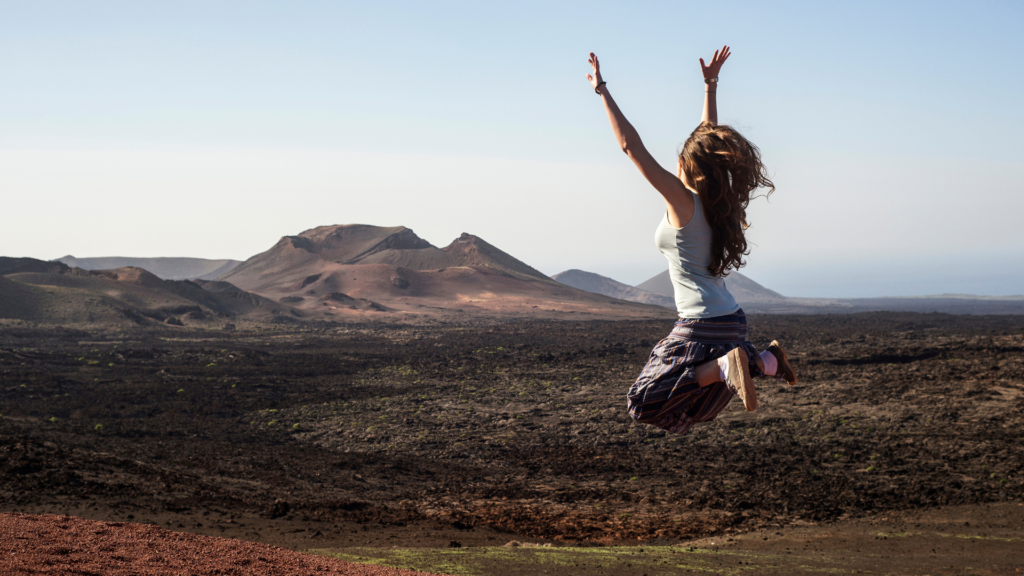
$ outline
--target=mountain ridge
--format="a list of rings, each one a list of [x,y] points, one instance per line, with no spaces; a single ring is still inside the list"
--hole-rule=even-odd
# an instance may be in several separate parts
[[[225,274],[242,262],[229,259],[209,259],[182,257],[101,257],[79,258],[68,254],[53,261],[85,270],[103,270],[130,267],[143,268],[163,280],[189,280],[193,279],[210,280]]]
[[[182,325],[182,318],[194,324],[244,317],[250,320],[269,320],[296,319],[302,315],[290,307],[241,290],[205,290],[203,286],[190,280],[164,280],[142,268],[126,267],[104,270],[87,270],[68,266],[62,263],[25,258],[18,259],[0,258],[0,317],[52,323],[117,323]]]
[[[645,303],[675,309],[674,297],[645,291],[598,274],[577,269],[571,269],[550,277],[559,282],[579,289],[629,301]]]
[[[786,302],[788,298],[763,286],[737,271],[731,271],[725,278],[726,286],[740,304],[780,304]],[[649,292],[673,297],[673,288],[669,271],[666,270],[639,284],[635,288]]]
[[[579,290],[556,281],[477,236],[465,232],[442,249],[434,246],[404,226],[383,227],[361,224],[318,226],[296,235],[283,237],[269,249],[253,256],[231,271],[217,279],[312,313],[330,316],[345,315],[360,304],[349,302],[343,298],[361,299],[399,313],[430,314],[440,310],[464,313],[530,315],[542,312],[575,313],[621,317],[661,315],[657,309]]]

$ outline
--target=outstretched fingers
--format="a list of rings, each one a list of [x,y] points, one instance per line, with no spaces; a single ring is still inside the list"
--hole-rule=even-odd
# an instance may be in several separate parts
[[[724,45],[721,49],[716,50],[709,63],[705,63],[704,58],[699,58],[702,73],[706,79],[708,78],[717,77],[720,70],[723,64],[731,54],[731,50],[728,45]]]
[[[717,60],[719,65],[723,64],[730,54],[731,54],[729,46],[725,45],[720,51],[716,51],[715,59]]]
[[[596,55],[591,51],[588,56],[588,62],[591,66],[592,72],[585,75],[586,78],[596,90],[601,81],[600,63]]]

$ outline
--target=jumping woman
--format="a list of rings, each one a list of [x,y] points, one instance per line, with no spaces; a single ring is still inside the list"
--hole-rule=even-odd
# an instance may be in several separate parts
[[[615,103],[602,76],[598,59],[592,52],[588,57],[593,73],[585,75],[602,100],[618,144],[654,188],[663,196],[667,208],[655,233],[656,246],[667,258],[679,318],[670,334],[655,347],[643,371],[627,393],[629,414],[637,421],[662,428],[674,433],[686,433],[694,424],[713,421],[736,394],[749,412],[758,406],[753,376],[774,376],[795,386],[797,378],[777,340],[759,355],[754,345],[746,340],[747,328],[744,313],[726,287],[725,274],[744,265],[743,257],[749,253],[744,233],[747,226],[745,210],[758,187],[775,191],[757,147],[731,127],[717,124],[716,94],[719,71],[731,53],[727,45],[715,53],[709,65],[700,60],[706,88],[701,123],[688,137],[678,158],[677,174],[672,174],[657,163]]]

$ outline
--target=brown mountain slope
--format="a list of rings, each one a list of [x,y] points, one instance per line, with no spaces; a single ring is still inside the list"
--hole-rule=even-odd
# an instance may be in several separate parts
[[[141,323],[176,322],[206,322],[241,317],[256,320],[294,317],[300,313],[287,306],[239,290],[211,292],[194,282],[163,280],[140,268],[123,268],[111,270],[91,271],[68,267],[63,264],[36,260],[32,262],[20,262],[18,266],[5,266],[6,270],[24,270],[0,276],[0,318],[12,318],[54,323],[123,322]]]
[[[24,257],[20,258],[8,257],[0,257],[0,275],[4,275],[25,272],[56,273],[66,273],[70,270],[68,266],[60,262],[52,261],[46,261]]]
[[[361,264],[385,264],[415,270],[434,270],[460,266],[482,268],[496,273],[529,281],[549,281],[548,277],[476,236],[464,233],[447,247],[440,249],[430,246],[419,249],[388,249],[369,254],[357,261]]]
[[[197,281],[191,282],[200,287],[233,316],[243,316],[249,319],[256,319],[287,315],[298,316],[292,308],[275,302],[257,294],[245,291],[227,282],[219,281]]]
[[[159,322],[170,316],[165,311],[161,318],[156,311],[149,310],[137,301],[131,302],[121,298],[122,292],[110,282],[96,282],[87,278],[88,273],[79,269],[68,269],[66,273],[23,272],[0,276],[0,318],[29,320],[37,322],[61,324],[98,323],[136,323]]]
[[[52,295],[43,289],[14,281],[0,275],[0,318],[39,321],[44,319],[45,311],[54,299]]]
[[[314,228],[296,236],[286,236],[266,252],[254,256],[221,278],[241,288],[319,315],[334,316],[388,311],[434,315],[445,312],[466,314],[543,316],[549,313],[581,313],[599,316],[630,317],[661,316],[664,311],[583,291],[557,283],[536,270],[476,236],[464,234],[444,248],[437,248],[404,227],[380,227],[365,225],[341,225]]]
[[[243,288],[256,291],[273,290],[281,286],[282,277],[290,277],[300,270],[304,271],[311,266],[380,264],[412,270],[439,270],[452,267],[465,266],[484,269],[500,274],[530,280],[551,281],[545,275],[477,237],[465,233],[442,250],[420,238],[410,229],[403,227],[381,227],[357,224],[318,227],[294,236],[286,236],[268,251],[254,256],[218,279],[231,282]]]

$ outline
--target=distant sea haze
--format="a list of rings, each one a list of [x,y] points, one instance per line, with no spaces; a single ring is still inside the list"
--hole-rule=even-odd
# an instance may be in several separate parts
[[[759,252],[752,255],[744,273],[788,296],[854,298],[883,297],[904,297],[945,294],[963,294],[985,296],[1024,296],[1024,255],[1009,248],[991,251],[983,254],[946,254],[940,257],[927,257],[911,254],[894,255],[889,258],[866,259],[843,255],[832,262]]]

